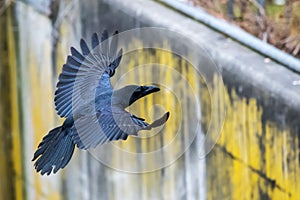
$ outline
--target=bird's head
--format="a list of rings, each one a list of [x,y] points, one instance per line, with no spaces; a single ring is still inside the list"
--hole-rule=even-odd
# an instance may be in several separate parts
[[[160,91],[160,88],[156,86],[151,85],[145,86],[131,85],[129,85],[115,91],[112,98],[112,103],[115,104],[121,105],[125,108],[129,106],[139,99],[143,97],[152,93]]]

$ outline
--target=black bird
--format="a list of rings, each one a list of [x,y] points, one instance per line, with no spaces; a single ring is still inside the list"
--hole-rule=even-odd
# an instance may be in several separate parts
[[[169,112],[157,120],[150,124],[146,123],[144,119],[135,116],[124,109],[139,99],[151,93],[159,91],[159,88],[155,86],[144,86],[130,85],[114,91],[110,82],[110,77],[114,75],[116,69],[119,65],[122,57],[122,48],[117,54],[117,37],[109,38],[106,30],[102,35],[100,44],[97,34],[93,34],[92,39],[92,49],[90,50],[85,41],[81,39],[80,44],[82,53],[79,53],[75,48],[71,47],[71,56],[68,56],[67,61],[62,70],[55,94],[55,102],[57,113],[62,117],[66,118],[62,126],[57,127],[51,130],[43,139],[35,153],[33,158],[35,169],[42,174],[48,174],[55,173],[60,169],[65,167],[72,157],[75,145],[81,149],[95,148],[98,145],[106,143],[113,140],[126,140],[129,135],[135,135],[141,130],[149,130],[152,128],[160,126],[166,122],[169,116]]]

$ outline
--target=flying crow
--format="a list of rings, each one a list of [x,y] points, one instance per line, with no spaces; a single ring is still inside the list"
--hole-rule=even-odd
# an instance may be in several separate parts
[[[97,146],[115,140],[126,140],[129,135],[135,135],[142,130],[148,130],[163,125],[167,120],[169,116],[169,111],[160,118],[149,124],[143,119],[135,116],[124,109],[139,99],[149,94],[159,91],[159,88],[155,86],[144,86],[130,85],[114,91],[110,82],[110,78],[114,75],[116,69],[119,65],[122,57],[122,48],[117,53],[117,41],[116,32],[114,38],[108,38],[108,34],[106,30],[102,35],[100,44],[97,34],[93,34],[92,39],[92,49],[89,48],[85,41],[81,38],[80,45],[82,53],[71,47],[71,55],[67,57],[67,62],[63,65],[54,99],[57,112],[60,117],[66,118],[62,126],[57,127],[51,130],[43,139],[35,153],[33,158],[35,169],[43,175],[48,174],[55,173],[60,169],[65,167],[72,157],[75,145],[81,149],[95,148]]]

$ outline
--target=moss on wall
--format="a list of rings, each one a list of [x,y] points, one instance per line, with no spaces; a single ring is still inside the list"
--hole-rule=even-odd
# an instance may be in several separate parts
[[[140,174],[125,173],[105,166],[98,161],[82,152],[76,154],[67,168],[55,176],[43,177],[35,173],[30,159],[37,145],[49,130],[60,123],[54,112],[53,99],[53,78],[56,82],[57,74],[53,74],[51,62],[51,22],[46,17],[27,13],[36,13],[25,6],[19,6],[19,20],[18,28],[19,32],[15,33],[12,24],[12,8],[8,9],[0,19],[1,27],[8,27],[0,32],[1,49],[0,112],[0,157],[1,161],[0,170],[1,182],[0,199],[23,199],[24,197],[38,199],[52,199],[93,197],[110,199],[127,198],[151,199],[160,198],[172,199],[177,198],[202,198],[206,195],[207,199],[297,199],[297,192],[300,188],[299,176],[300,172],[299,161],[299,127],[284,121],[279,124],[274,118],[270,119],[265,115],[267,103],[269,109],[275,101],[266,101],[264,105],[257,102],[256,97],[238,95],[235,86],[225,86],[225,99],[219,99],[221,91],[216,89],[210,94],[203,79],[188,62],[167,51],[161,50],[137,50],[126,55],[112,80],[115,85],[125,73],[132,71],[121,84],[152,84],[157,78],[171,88],[164,88],[158,93],[139,100],[130,110],[150,122],[157,117],[156,113],[163,113],[160,107],[152,107],[153,103],[160,105],[172,115],[161,133],[156,135],[152,132],[144,132],[140,134],[143,138],[129,137],[127,141],[112,143],[123,151],[145,153],[154,151],[172,142],[172,151],[162,152],[162,159],[173,160],[169,165],[158,170]],[[212,118],[212,112],[223,113],[225,109],[220,105],[225,104],[227,112],[226,119],[221,136],[214,148],[206,158],[206,186],[200,180],[203,175],[200,167],[202,160],[193,155],[199,147],[194,141],[185,152],[184,145],[194,128],[190,124],[192,119],[199,114],[191,105],[195,102],[190,95],[191,91],[201,103],[201,121],[203,132],[207,131],[211,120],[219,122],[218,118]],[[153,170],[161,160],[153,156],[146,160],[123,157],[115,148],[109,154],[109,166],[121,166],[139,169],[146,166]],[[59,72],[67,54],[62,43],[69,47],[70,39],[71,25],[63,21],[61,31],[63,42],[57,45],[57,68]],[[163,67],[157,70],[135,67],[145,65],[152,66],[155,62],[172,68],[188,80],[189,85],[182,79],[175,79],[170,72]],[[27,32],[27,28],[45,30],[34,35]],[[212,97],[220,106],[212,108]],[[143,44],[138,39],[133,42],[142,48]],[[214,78],[212,88],[221,82]],[[65,182],[61,188],[61,175],[64,175]],[[199,191],[206,187],[205,195]],[[181,141],[172,141],[179,136]],[[169,44],[165,44],[166,48],[170,48]]]
[[[21,199],[24,195],[24,186],[22,182],[23,173],[21,137],[20,133],[19,124],[18,89],[16,55],[16,42],[14,38],[15,34],[13,27],[13,22],[14,18],[12,5],[6,9],[0,19],[2,29],[1,27],[0,39],[1,43],[0,54],[0,63],[1,68],[0,71],[1,77],[0,90],[1,94],[0,105],[0,135],[1,141],[0,158],[1,162],[0,171],[1,180],[0,195],[1,199]]]
[[[300,188],[300,182],[298,178],[300,172],[299,161],[299,144],[298,127],[295,127],[287,125],[283,127],[272,121],[263,122],[262,115],[264,111],[264,107],[260,106],[254,98],[245,98],[237,95],[236,90],[233,88],[226,92],[226,102],[227,110],[226,121],[220,139],[214,149],[207,157],[207,199],[298,199],[298,192]]]

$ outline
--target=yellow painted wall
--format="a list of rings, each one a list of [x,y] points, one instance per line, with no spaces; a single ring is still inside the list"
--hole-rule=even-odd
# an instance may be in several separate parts
[[[243,97],[238,96],[234,88],[226,92],[226,104],[227,110],[226,119],[220,139],[214,149],[207,157],[207,195],[208,199],[299,199],[300,182],[299,175],[300,171],[299,158],[299,146],[298,127],[280,127],[275,123],[271,121],[262,122],[262,115],[265,109],[260,106],[254,98],[247,99]]]
[[[21,139],[19,124],[18,90],[16,57],[16,46],[14,35],[12,22],[13,18],[12,17],[13,10],[10,6],[2,15],[0,19],[1,27],[7,27],[5,28],[1,28],[0,39],[1,43],[0,54],[0,64],[1,86],[0,93],[1,91],[0,108],[0,159],[0,175],[1,179],[0,184],[0,199],[20,199],[24,196],[23,177],[23,171]]]
[[[47,31],[47,25],[50,24],[49,19],[38,14],[24,4],[18,2],[9,6],[1,17],[1,85],[0,134],[1,140],[0,161],[1,159],[0,170],[0,199],[60,199],[60,177],[42,177],[35,173],[31,160],[35,149],[43,136],[54,125],[53,94],[52,72],[50,58],[50,38],[43,39],[41,34],[31,34],[28,30],[42,30]]]
[[[284,126],[280,126],[273,121],[267,120],[264,124],[262,117],[264,110],[262,106],[258,104],[255,98],[249,98],[238,96],[234,88],[229,89],[225,84],[225,92],[226,118],[220,138],[212,151],[207,157],[206,166],[207,199],[299,199],[300,183],[299,146],[298,127]],[[222,99],[217,99],[221,91],[214,90],[213,95],[209,93],[201,77],[195,77],[195,72],[189,64],[168,53],[161,51],[157,51],[153,54],[145,52],[136,55],[139,59],[131,58],[128,65],[129,68],[151,62],[164,64],[176,68],[185,76],[189,79],[192,86],[201,88],[198,96],[201,100],[202,117],[202,123],[205,131],[210,121],[211,112],[224,112],[223,107],[211,108],[211,95],[214,100],[216,98],[222,106]],[[164,143],[173,139],[177,124],[181,122],[177,119],[173,119],[174,115],[182,114],[171,104],[174,102],[170,96],[161,97],[160,95],[154,95],[154,98],[147,98],[139,101],[139,107],[141,111],[138,116],[144,116],[147,109],[153,103],[157,102],[162,104],[166,109],[171,111],[171,117],[167,124],[166,129],[162,136]],[[168,191],[175,191],[176,185],[180,178],[174,174],[183,169],[181,165],[183,161],[180,159],[165,171],[170,172],[168,179],[163,178],[161,171],[143,175],[143,184],[151,187],[147,187],[146,191],[157,184],[158,180],[162,180],[165,195]],[[139,144],[134,142],[131,137],[127,142],[122,142],[122,147],[127,148],[136,149]],[[187,99],[183,91],[182,96],[178,97],[184,105],[182,109],[186,109],[192,112],[188,106]],[[175,90],[181,90],[185,87],[180,82],[173,82]],[[140,78],[147,79],[150,72],[144,71],[137,74]],[[141,146],[146,151],[151,148],[154,144],[149,141]],[[188,122],[183,119],[182,123],[185,124],[184,132],[189,132]],[[169,78],[162,70],[159,75],[163,79]],[[180,149],[180,144],[174,144],[175,149]],[[216,80],[211,84],[215,85],[219,83]],[[119,73],[123,74],[121,67]],[[218,121],[218,118],[211,121]],[[155,145],[163,145],[159,143]]]
[[[65,188],[76,194],[81,193],[77,197],[96,195],[90,189],[93,185],[92,179],[96,177],[103,178],[107,188],[106,192],[109,199],[134,198],[148,199],[159,198],[171,199],[193,197],[200,198],[202,194],[198,191],[201,186],[197,178],[199,171],[193,167],[196,161],[188,156],[196,149],[194,143],[185,155],[176,160],[186,138],[193,128],[189,126],[189,119],[195,116],[195,112],[190,105],[191,101],[187,94],[192,90],[201,101],[202,121],[203,129],[207,130],[211,116],[211,112],[225,112],[222,106],[212,109],[211,95],[220,102],[220,106],[224,101],[226,108],[226,119],[221,136],[214,148],[206,158],[206,199],[299,199],[298,194],[300,190],[300,175],[298,127],[280,127],[273,121],[267,119],[264,124],[262,118],[264,108],[258,104],[255,98],[247,99],[237,94],[235,88],[229,89],[225,85],[225,100],[217,99],[221,91],[215,90],[210,95],[206,86],[203,80],[187,62],[165,51],[137,51],[124,57],[122,63],[112,81],[116,83],[121,75],[137,66],[155,62],[169,66],[177,70],[181,75],[189,80],[191,88],[187,89],[186,83],[182,80],[172,80],[170,72],[163,69],[154,73],[150,70],[137,70],[135,74],[130,74],[125,84],[131,84],[139,81],[151,83],[155,77],[165,80],[171,86],[173,91],[178,90],[178,97],[165,90],[141,100],[133,106],[132,111],[149,121],[153,121],[154,113],[148,108],[155,103],[163,105],[166,110],[170,111],[171,115],[163,133],[152,138],[141,140],[131,137],[126,142],[114,142],[121,148],[127,151],[138,152],[149,152],[161,147],[172,140],[176,135],[179,124],[182,124],[182,141],[173,143],[173,152],[164,154],[165,159],[174,159],[175,162],[163,169],[152,172],[140,174],[130,174],[122,172],[103,166],[95,159],[88,157],[81,151],[77,151],[73,159],[66,169],[54,176],[42,177],[34,172],[33,165],[30,160],[36,147],[46,133],[53,127],[61,123],[55,115],[53,103],[53,77],[50,58],[50,33],[42,36],[37,50],[35,37],[26,32],[26,26],[31,22],[37,19],[41,20],[41,24],[50,24],[46,17],[26,15],[33,10],[20,6],[24,20],[24,24],[19,24],[20,32],[13,32],[13,8],[8,9],[0,19],[2,27],[8,27],[0,31],[1,51],[1,58],[8,57],[1,61],[1,70],[0,143],[0,199],[32,199],[62,199],[67,196]],[[62,41],[58,46],[58,71],[59,71],[67,53],[62,50],[71,29],[65,23],[61,29]],[[111,164],[139,167],[139,161],[122,157],[116,150],[111,153]],[[151,167],[156,165],[156,157],[143,161]],[[95,167],[100,165],[101,170],[88,171],[84,166],[88,165]],[[63,176],[67,186],[62,186],[61,176]],[[140,41],[136,40],[131,42],[144,46]],[[40,52],[45,58],[41,63]],[[215,79],[212,86],[220,83]],[[10,119],[5,118],[9,111]],[[73,169],[79,170],[74,173]]]

